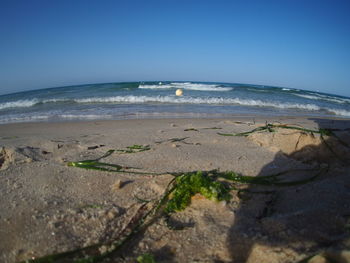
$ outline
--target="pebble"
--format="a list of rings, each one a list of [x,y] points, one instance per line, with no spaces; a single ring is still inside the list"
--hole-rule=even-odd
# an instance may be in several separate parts
[[[104,245],[103,244],[100,248],[99,246],[99,252],[102,254],[106,253],[108,251],[108,247]]]
[[[114,219],[119,213],[120,212],[116,209],[112,209],[107,213],[107,217],[110,219]]]
[[[122,188],[122,181],[119,179],[117,179],[112,186],[112,190],[115,191],[120,190],[118,189]]]

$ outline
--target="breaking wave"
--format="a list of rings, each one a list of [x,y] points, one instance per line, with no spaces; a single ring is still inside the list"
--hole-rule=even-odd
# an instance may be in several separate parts
[[[247,100],[236,98],[226,98],[216,97],[218,98],[210,97],[205,98],[191,97],[186,97],[164,96],[133,96],[131,95],[129,96],[102,97],[100,98],[90,98],[80,99],[74,100],[78,103],[164,103],[187,104],[222,104],[224,105],[235,104],[247,106],[263,106],[281,108],[295,108],[311,110],[320,110],[319,106],[312,104],[297,104],[283,103],[265,102],[261,100]]]
[[[59,108],[61,103],[80,104],[145,104],[149,103],[164,104],[185,104],[190,105],[196,104],[219,105],[235,105],[257,107],[270,107],[280,109],[292,109],[310,111],[321,111],[336,115],[350,117],[350,111],[346,109],[338,109],[335,107],[325,107],[310,103],[292,103],[276,101],[271,101],[255,99],[228,98],[218,97],[193,97],[187,96],[181,97],[173,96],[144,96],[128,95],[126,96],[100,97],[95,97],[76,99],[52,99],[40,100],[36,98],[29,100],[22,100],[0,103],[0,110],[7,109],[7,108],[30,107],[37,106],[41,104],[56,103]]]
[[[0,103],[0,110],[6,109],[9,108],[21,108],[30,107],[41,104],[50,103],[59,103],[72,101],[73,102],[75,101],[71,99],[48,99],[42,100],[35,98],[34,99],[28,100],[20,100],[8,102]]]
[[[161,82],[157,85],[144,85],[140,84],[138,88],[143,89],[166,89],[179,88],[187,90],[206,91],[230,91],[234,89],[231,87],[221,87],[220,85],[210,84],[202,84],[187,82],[181,83],[176,82],[168,84],[162,84]]]
[[[39,102],[39,100],[35,99],[32,100],[22,100],[14,101],[10,102],[0,103],[0,110],[8,108],[28,107],[29,107],[33,106]]]
[[[240,105],[245,106],[266,107],[270,107],[282,109],[295,109],[311,111],[324,111],[341,116],[350,116],[350,111],[337,109],[325,108],[321,108],[320,106],[313,104],[284,103],[272,102],[251,99],[247,100],[236,98],[215,98],[211,97],[205,98],[183,97],[167,96],[114,96],[116,97],[98,98],[93,98],[79,99],[75,101],[78,103],[132,103],[130,104],[139,103],[159,103],[182,104],[201,104],[224,105]]]
[[[338,103],[342,104],[349,103],[350,103],[350,99],[342,98],[333,97],[325,95],[317,94],[311,95],[303,94],[299,94],[293,93],[293,95],[304,98],[312,100],[321,100]]]

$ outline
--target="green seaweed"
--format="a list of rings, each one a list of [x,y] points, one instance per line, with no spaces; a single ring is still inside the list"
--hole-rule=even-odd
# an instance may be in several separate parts
[[[72,162],[68,162],[68,166],[76,167],[81,168],[92,170],[104,171],[111,172],[118,172],[122,171],[123,167],[119,165],[100,162],[93,160],[86,160],[84,161]]]
[[[314,179],[321,174],[321,171],[307,179],[290,182],[281,182],[279,177],[285,174],[286,172],[279,173],[274,175],[258,177],[243,176],[231,171],[223,172],[214,170],[212,171],[199,171],[183,173],[170,173],[174,177],[168,184],[162,196],[156,200],[145,200],[138,198],[138,201],[143,203],[134,217],[130,221],[126,228],[122,231],[117,239],[111,241],[106,244],[97,244],[87,247],[80,248],[72,251],[50,255],[41,258],[25,261],[34,263],[51,262],[57,262],[61,260],[64,262],[97,262],[107,257],[120,250],[123,245],[138,233],[152,224],[158,218],[164,216],[167,220],[172,213],[183,210],[189,206],[191,202],[191,197],[198,193],[210,200],[217,201],[228,201],[232,198],[231,189],[238,190],[233,186],[236,184],[255,184],[275,186],[288,186],[307,183]],[[107,247],[106,252],[102,253],[98,250],[103,246]],[[224,181],[218,179],[225,179]],[[267,191],[261,193],[268,193]]]
[[[122,153],[135,153],[147,151],[151,149],[149,146],[150,145],[142,146],[144,145],[139,145],[135,144],[135,145],[125,147],[127,148],[125,149],[121,149],[115,150]]]
[[[271,186],[292,186],[306,183],[312,181],[318,177],[328,169],[326,168],[322,169],[318,170],[317,169],[318,173],[305,179],[285,182],[282,177],[283,176],[291,172],[290,170],[271,175],[255,177],[251,176],[246,176],[240,175],[232,171],[223,172],[213,171],[212,172],[215,176],[226,179],[233,182],[237,183],[250,184],[262,185]],[[306,170],[302,169],[297,171],[315,171],[315,169]]]
[[[153,255],[148,253],[144,253],[146,254],[141,255],[138,257],[137,258],[137,262],[140,263],[156,263],[156,262]]]
[[[324,136],[334,136],[334,133],[329,129],[327,129],[321,128],[317,130],[313,130],[301,127],[295,126],[291,126],[283,124],[274,124],[268,123],[264,126],[258,127],[250,131],[239,133],[218,133],[218,135],[227,136],[247,136],[253,133],[263,131],[274,132],[279,128],[286,129],[299,130],[304,132],[320,134]]]
[[[81,209],[86,209],[90,208],[95,209],[100,209],[104,207],[103,205],[97,204],[89,204],[82,206]]]
[[[191,197],[198,193],[210,200],[217,201],[230,200],[232,197],[230,193],[231,190],[238,190],[240,192],[245,190],[240,190],[235,187],[235,184],[253,184],[269,186],[291,186],[303,184],[313,181],[323,173],[326,168],[319,170],[316,174],[304,179],[284,182],[281,177],[290,171],[283,172],[267,176],[256,177],[240,175],[232,171],[222,172],[215,170],[204,172],[206,171],[198,171],[186,173],[176,177],[175,184],[175,189],[165,208],[165,212],[170,213],[183,210],[191,203]],[[217,180],[219,178],[227,179],[228,183]],[[262,191],[256,193],[264,193],[262,194],[272,193],[269,191]]]
[[[200,171],[195,172],[186,173],[176,178],[175,183],[176,186],[171,198],[168,202],[166,207],[165,212],[169,213],[183,210],[190,204],[192,195],[199,193],[205,197],[210,200],[218,201],[225,200],[230,200],[232,197],[229,192],[230,192],[230,188],[226,186],[221,182],[217,181],[210,177],[208,173]]]
[[[137,201],[141,204],[136,214],[132,217],[127,225],[115,240],[111,240],[103,244],[97,244],[62,253],[55,254],[36,259],[25,261],[34,263],[43,262],[97,262],[121,250],[121,248],[139,232],[144,230],[159,218],[164,217],[168,221],[172,213],[186,209],[190,205],[192,196],[199,194],[210,200],[217,201],[229,201],[232,197],[232,190],[237,191],[237,195],[242,196],[242,193],[254,194],[256,193],[267,194],[274,193],[270,191],[251,192],[245,189],[238,189],[242,184],[249,185],[254,184],[266,186],[290,186],[304,184],[314,180],[323,173],[326,168],[319,170],[316,174],[302,180],[286,181],[284,176],[293,171],[286,171],[271,175],[258,177],[246,176],[238,174],[233,171],[222,172],[217,170],[207,171],[198,171],[182,173],[167,173],[173,176],[166,188],[163,194],[159,199],[151,200],[146,200],[136,197]],[[144,174],[156,174],[154,173],[138,172],[126,171],[125,168],[119,165],[100,162],[100,160],[113,154],[116,150],[110,150],[97,159],[74,162],[69,162],[68,165],[74,167],[111,172],[126,172]],[[128,148],[134,150],[144,150],[143,146],[135,145]],[[105,252],[100,252],[100,247],[106,247]],[[182,141],[189,137],[183,138],[172,138]]]
[[[126,150],[119,150],[121,149],[116,150],[112,149],[107,151],[105,154],[100,157],[96,159],[89,160],[85,160],[74,162],[68,162],[67,164],[68,166],[81,168],[89,170],[94,170],[110,172],[123,172],[139,174],[155,174],[153,173],[146,173],[133,171],[129,170],[131,168],[129,167],[124,167],[120,165],[116,164],[112,164],[103,162],[100,162],[100,160],[109,156],[115,152],[130,153],[142,152],[145,151],[150,150],[150,148],[147,144],[147,146],[138,145],[134,145],[132,146],[128,146]],[[132,169],[136,169],[138,168],[134,168]]]

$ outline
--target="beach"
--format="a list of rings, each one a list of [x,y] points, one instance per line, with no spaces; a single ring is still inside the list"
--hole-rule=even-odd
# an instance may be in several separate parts
[[[139,210],[143,200],[151,202],[160,198],[175,174],[197,171],[233,171],[243,176],[261,177],[283,172],[287,182],[305,180],[305,183],[288,186],[240,184],[230,192],[232,199],[218,202],[195,195],[187,209],[171,214],[172,223],[182,226],[181,230],[170,229],[161,215],[126,243],[110,260],[104,258],[101,262],[135,262],[137,257],[146,253],[152,254],[157,262],[297,262],[310,257],[311,262],[327,262],[326,258],[338,262],[350,262],[350,147],[350,121],[346,119],[291,116],[251,116],[222,118],[193,118],[113,120],[0,124],[0,194],[0,262],[16,262],[116,240],[122,231]],[[82,169],[70,163],[85,160],[96,160],[106,154],[110,149],[115,151],[99,161],[124,167],[123,172],[114,172]],[[263,126],[267,123],[276,124],[268,129],[241,136],[228,136],[233,134],[246,132]],[[283,125],[290,127],[302,127],[310,130],[331,129],[332,134],[326,133],[322,136],[318,133],[294,129],[285,129]],[[145,151],[129,150],[135,145]]]

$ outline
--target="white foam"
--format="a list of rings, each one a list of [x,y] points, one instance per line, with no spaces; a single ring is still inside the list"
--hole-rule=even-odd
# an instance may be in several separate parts
[[[164,89],[181,88],[187,90],[206,91],[230,91],[234,89],[231,87],[220,87],[219,85],[209,84],[201,84],[186,82],[182,83],[174,82],[169,84],[149,85],[139,85],[139,87],[137,88],[144,89]]]
[[[269,101],[254,99],[227,98],[219,97],[192,97],[188,96],[178,97],[174,95],[168,96],[140,96],[130,95],[128,96],[99,97],[95,97],[78,99],[48,99],[40,102],[38,99],[13,101],[0,104],[0,109],[3,109],[17,107],[30,107],[38,103],[47,103],[67,101],[78,103],[93,104],[97,103],[106,104],[137,104],[152,103],[175,104],[197,104],[220,105],[235,105],[261,107],[269,107],[281,109],[292,109],[310,111],[322,111],[341,116],[350,117],[350,111],[346,109],[339,109],[331,107],[322,107],[312,103],[288,103]],[[54,115],[59,118],[87,118],[92,119],[101,118],[101,115],[79,115],[67,113],[65,116],[57,113],[55,114],[49,114],[52,118]],[[41,120],[50,117],[46,116],[35,116],[27,117],[21,116],[20,119],[13,121],[30,121]],[[312,95],[304,95],[307,96],[314,96]],[[105,116],[108,118],[112,116]]]
[[[316,94],[320,97],[326,100],[332,101],[333,102],[344,103],[348,102],[346,103],[350,103],[350,99],[343,98],[331,96],[320,94]]]
[[[2,109],[11,108],[28,107],[30,107],[38,103],[39,101],[37,99],[33,99],[31,100],[22,100],[14,101],[10,102],[0,103],[0,110]]]
[[[318,94],[312,93],[314,95],[299,94],[293,93],[293,95],[309,99],[314,100],[321,100],[333,102],[342,104],[349,103],[350,103],[350,99],[332,97],[330,96]]]
[[[335,114],[335,115],[347,117],[350,117],[350,111],[338,109],[325,109],[328,111]]]
[[[70,99],[66,99],[62,98],[63,99],[48,99],[40,101],[42,103],[52,103],[63,102],[70,101]]]
[[[110,115],[105,115],[87,114],[83,115],[75,114],[61,114],[63,115],[59,115],[56,117],[67,119],[90,119],[92,120],[102,118],[111,118],[114,116]]]
[[[3,118],[0,119],[0,123],[13,123],[26,122],[30,122],[45,121],[49,120],[50,116],[46,115],[36,115],[32,116],[11,116]]]
[[[236,104],[246,106],[253,106],[270,107],[286,109],[291,108],[309,110],[320,110],[319,106],[312,104],[300,104],[269,102],[264,101],[260,100],[247,100],[236,98],[228,98],[216,97],[218,98],[210,97],[206,98],[190,97],[161,96],[135,96],[129,95],[131,96],[99,97],[101,98],[89,98],[74,100],[78,103],[143,103],[154,103],[189,104],[218,104],[216,105],[224,104],[222,105]]]
[[[314,99],[316,100],[321,99],[319,97],[310,95],[298,94],[294,94],[294,93],[292,94],[300,97],[310,99]]]
[[[261,92],[266,93],[270,92],[270,90],[255,88],[256,89],[251,88],[247,88],[247,90],[255,92]]]

